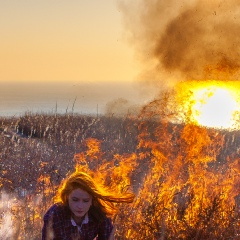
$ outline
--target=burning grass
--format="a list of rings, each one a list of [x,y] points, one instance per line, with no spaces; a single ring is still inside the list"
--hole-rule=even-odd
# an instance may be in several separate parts
[[[120,206],[120,210],[113,221],[117,227],[116,239],[212,239],[240,239],[240,195],[239,154],[240,132],[205,128],[191,123],[175,124],[167,121],[168,117],[162,118],[163,114],[170,116],[172,113],[163,108],[156,114],[156,109],[159,102],[155,101],[144,108],[141,116],[137,118],[130,116],[123,118],[94,117],[75,115],[59,115],[27,114],[18,118],[1,118],[1,140],[0,149],[1,180],[0,185],[2,193],[0,203],[0,238],[9,239],[40,239],[43,214],[51,204],[57,186],[64,177],[75,169],[85,170],[98,179],[105,179],[105,183],[110,187],[117,187],[121,192],[129,188],[133,189],[137,196],[134,203],[130,206]]]

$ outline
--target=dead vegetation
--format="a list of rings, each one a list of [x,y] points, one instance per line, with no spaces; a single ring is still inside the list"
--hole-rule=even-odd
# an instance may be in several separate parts
[[[41,235],[42,217],[47,208],[52,204],[52,198],[59,183],[67,174],[77,168],[93,173],[96,178],[106,179],[105,184],[123,191],[130,187],[137,193],[136,201],[130,206],[120,206],[120,210],[114,221],[117,227],[116,239],[190,239],[240,239],[240,217],[240,202],[239,149],[240,135],[239,131],[231,132],[202,128],[190,124],[182,125],[176,125],[161,121],[157,117],[137,118],[130,116],[119,118],[101,116],[97,117],[74,115],[56,115],[28,114],[18,118],[0,118],[0,184],[2,195],[0,202],[0,214],[1,218],[0,237],[5,236],[5,239],[39,239]],[[9,228],[13,231],[4,231]]]

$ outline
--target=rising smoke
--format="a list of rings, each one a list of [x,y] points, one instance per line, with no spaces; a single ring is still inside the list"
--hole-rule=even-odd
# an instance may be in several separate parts
[[[228,1],[212,0],[191,0],[185,1],[167,0],[139,0],[132,3],[129,1],[121,1],[119,5],[124,16],[123,18],[127,31],[127,36],[130,42],[136,51],[136,54],[143,64],[143,71],[139,77],[152,83],[156,83],[162,86],[169,86],[181,80],[205,80],[209,79],[222,80],[240,80],[240,8],[239,1],[233,0]]]
[[[13,201],[12,200],[6,193],[1,193],[0,198],[0,235],[0,239],[4,239],[9,240],[14,239],[14,229],[15,231],[13,224],[12,214],[10,210],[10,207]]]

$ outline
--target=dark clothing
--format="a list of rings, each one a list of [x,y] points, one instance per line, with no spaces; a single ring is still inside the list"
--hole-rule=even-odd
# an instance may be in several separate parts
[[[79,231],[77,226],[73,226],[71,219],[71,213],[68,207],[64,206],[60,203],[53,205],[47,212],[44,217],[44,225],[42,231],[42,240],[92,240],[96,237],[97,240],[108,240],[108,239],[113,228],[112,222],[110,218],[105,217],[103,221],[100,222],[95,219],[91,213],[91,211],[88,212],[88,222],[83,224],[82,225],[80,231]]]

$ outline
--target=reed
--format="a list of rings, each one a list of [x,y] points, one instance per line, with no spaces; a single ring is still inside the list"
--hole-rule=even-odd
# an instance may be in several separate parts
[[[77,168],[88,172],[98,179],[106,179],[105,185],[124,191],[128,188],[133,189],[137,197],[131,206],[120,206],[120,210],[113,220],[116,227],[116,239],[239,239],[240,212],[239,181],[239,151],[240,131],[230,132],[194,126],[190,124],[180,125],[163,121],[145,111],[146,117],[138,118],[129,115],[122,118],[101,116],[97,117],[73,114],[54,115],[28,113],[18,118],[0,118],[0,125],[0,177],[0,188],[1,192],[0,207],[0,238],[5,235],[5,239],[40,239],[43,214],[52,203],[56,188],[62,179]]]

